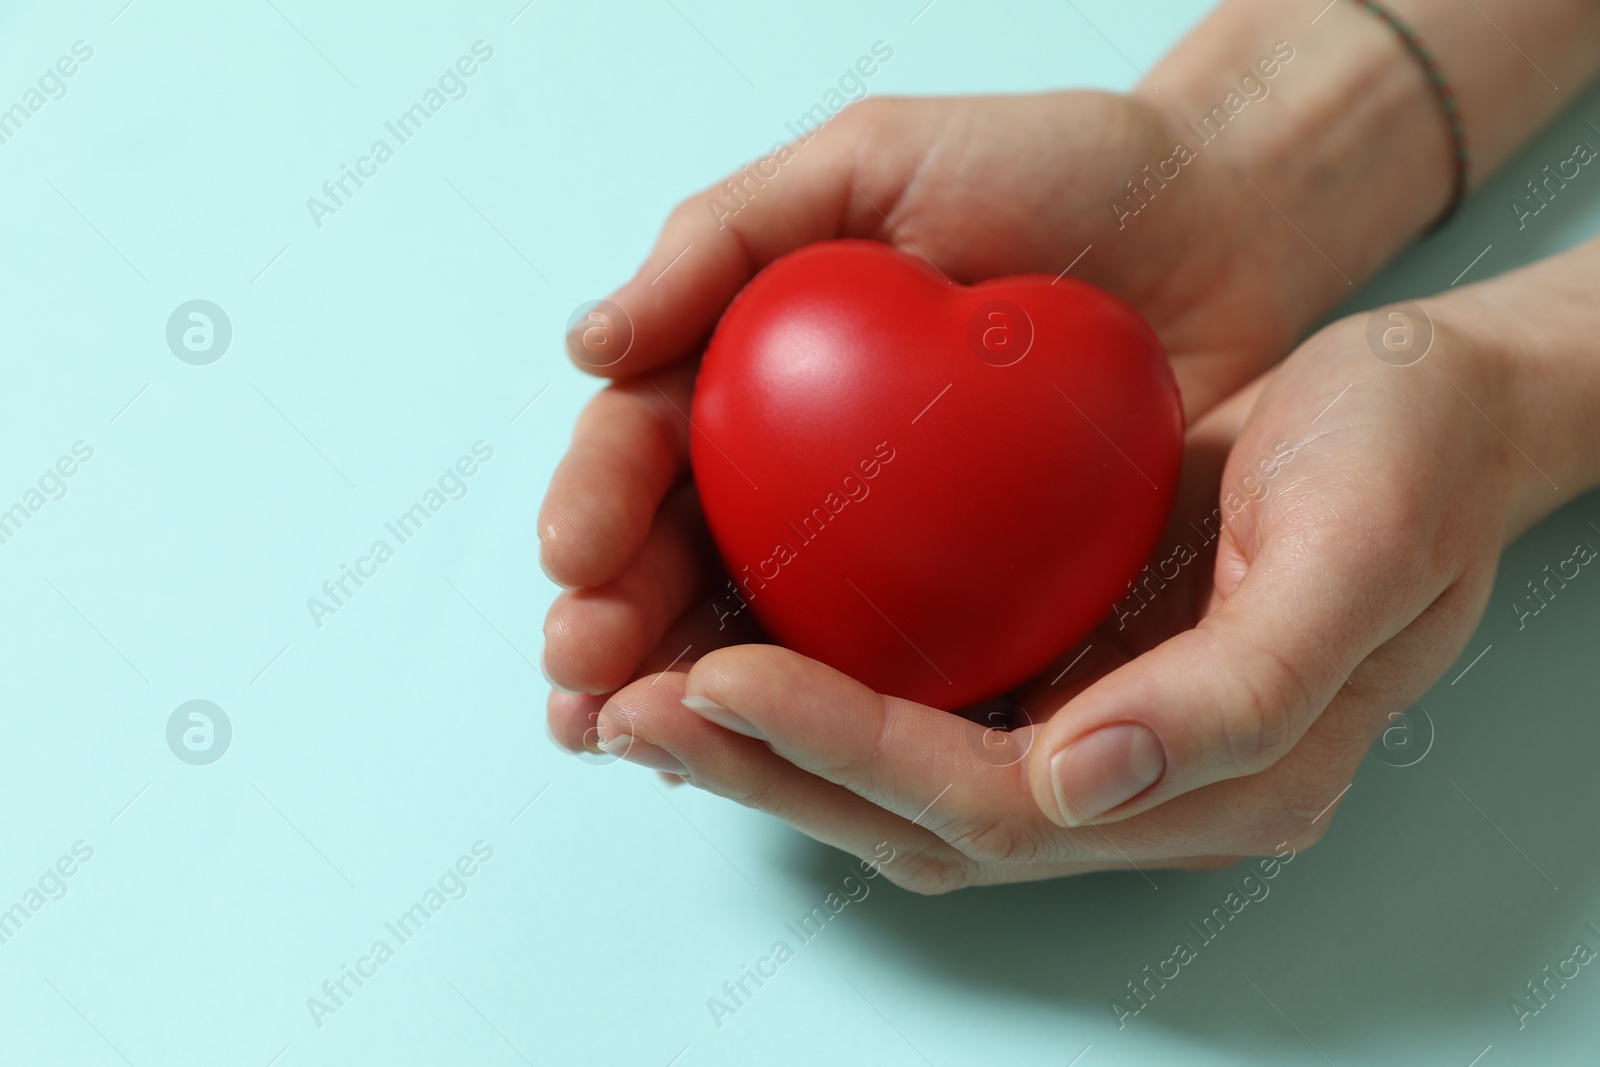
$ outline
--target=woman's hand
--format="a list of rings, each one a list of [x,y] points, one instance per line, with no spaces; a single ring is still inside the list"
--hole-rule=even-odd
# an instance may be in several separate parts
[[[545,623],[544,670],[553,685],[590,694],[605,694],[700,642],[667,634],[714,579],[716,569],[692,487],[686,485],[689,399],[701,345],[728,301],[758,268],[803,244],[836,237],[875,238],[927,259],[956,283],[1027,272],[1078,276],[1110,290],[1139,308],[1169,351],[1191,419],[1238,389],[1289,348],[1297,323],[1265,295],[1281,290],[1277,241],[1302,239],[1261,203],[1220,151],[1187,165],[1139,217],[1127,218],[1128,178],[1171,154],[1182,133],[1158,109],[1138,99],[1100,93],[1071,92],[1017,97],[869,101],[847,110],[813,137],[680,204],[638,275],[611,297],[631,321],[631,345],[621,359],[585,349],[581,332],[568,344],[578,365],[620,380],[596,396],[578,421],[569,452],[556,470],[540,514],[541,562],[551,579],[570,590],[557,597]],[[577,748],[597,704],[556,699],[551,727],[559,741]]]
[[[1501,428],[1520,436],[1529,424],[1514,403],[1509,357],[1460,297],[1431,305],[1434,337],[1425,359],[1402,367],[1416,350],[1379,359],[1368,345],[1366,315],[1335,323],[1308,341],[1278,370],[1197,423],[1190,436],[1178,513],[1147,576],[1082,650],[1072,650],[1018,696],[1031,726],[999,736],[962,717],[875,693],[824,665],[771,645],[727,647],[704,655],[690,669],[642,678],[613,695],[598,716],[605,748],[782,818],[812,836],[864,857],[881,841],[897,850],[888,877],[924,892],[1122,866],[1210,866],[1230,856],[1304,847],[1318,838],[1372,738],[1454,661],[1481,616],[1501,547],[1557,497],[1550,485]]]
[[[687,410],[699,348],[728,301],[758,268],[794,247],[834,237],[875,237],[928,259],[954,281],[1066,269],[1125,298],[1155,327],[1171,357],[1192,420],[1283,356],[1302,332],[1440,212],[1450,195],[1450,148],[1432,91],[1385,27],[1355,5],[1334,5],[1308,28],[1304,14],[1269,0],[1225,0],[1126,96],[1084,92],[959,99],[873,99],[847,109],[820,131],[681,204],[637,276],[614,295],[632,344],[621,359],[581,344],[607,335],[580,331],[568,346],[579,366],[618,380],[583,413],[539,515],[540,560],[553,580],[573,591],[558,596],[545,623],[545,671],[555,685],[599,695],[702,644],[667,630],[695,626],[681,614],[716,571],[691,489],[675,487],[686,473]],[[1491,170],[1600,68],[1593,40],[1600,8],[1583,0],[1528,5],[1512,0],[1481,0],[1485,10],[1432,0],[1410,6],[1452,78],[1477,166]],[[559,742],[577,747],[598,704],[556,697],[551,723]],[[1534,45],[1564,89],[1555,90],[1503,42],[1500,24]]]
[[[563,591],[546,618],[545,668],[554,685],[548,720],[558,744],[593,749],[604,696],[617,690],[605,723],[611,749],[774,811],[814,835],[861,854],[891,833],[913,848],[898,877],[928,888],[1146,862],[1209,864],[1209,856],[1274,848],[1274,820],[1301,829],[1299,812],[1342,787],[1388,694],[1419,693],[1471,627],[1500,543],[1558,497],[1516,465],[1525,452],[1565,487],[1600,475],[1563,460],[1568,439],[1584,438],[1576,455],[1600,456],[1600,413],[1584,298],[1569,275],[1492,290],[1505,306],[1479,317],[1453,297],[1428,364],[1404,369],[1377,363],[1352,323],[1325,330],[1267,390],[1220,485],[1227,534],[1202,533],[1219,497],[1219,470],[1257,392],[1249,390],[1194,424],[1178,516],[1153,586],[1122,606],[1080,662],[1074,649],[1022,699],[1035,724],[1013,736],[982,730],[952,715],[877,697],[828,669],[772,647],[711,649],[760,634],[717,627],[704,596],[718,571],[687,473],[687,410],[699,348],[727,300],[764,263],[809,241],[872,236],[924,257],[955,281],[1067,268],[1138,306],[1170,352],[1192,421],[1269,365],[1307,325],[1435,216],[1448,197],[1448,147],[1431,93],[1382,27],[1356,8],[1332,8],[1308,35],[1301,15],[1257,0],[1227,0],[1146,81],[1153,91],[1136,99],[1089,92],[962,100],[877,100],[848,110],[820,133],[679,207],[640,273],[612,297],[628,317],[633,345],[620,362],[568,342],[578,365],[616,379],[584,411],[540,513],[541,563]],[[1491,169],[1594,73],[1600,54],[1582,45],[1600,10],[1581,2],[1497,9],[1557,55],[1563,91],[1528,77],[1478,11],[1433,10],[1478,162]],[[1144,177],[1236,88],[1254,102],[1167,185],[1143,186]],[[1504,353],[1530,354],[1520,325],[1538,303],[1565,326],[1561,353],[1507,384]],[[1300,55],[1269,98],[1239,79],[1286,36]],[[686,714],[676,698],[687,689],[708,716],[714,695],[772,739],[769,746]],[[1467,423],[1535,410],[1541,418],[1501,424],[1519,445]],[[1129,180],[1155,196],[1130,219]],[[1083,744],[1095,725],[1140,724]],[[1117,800],[1140,778],[1159,780],[1130,800]],[[1052,770],[1071,780],[1056,799]],[[1072,768],[1082,755],[1098,778]]]

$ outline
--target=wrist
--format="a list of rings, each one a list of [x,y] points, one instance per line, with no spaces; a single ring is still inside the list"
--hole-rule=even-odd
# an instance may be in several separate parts
[[[1155,68],[1135,93],[1163,110],[1180,129],[1223,106],[1221,132],[1199,150],[1211,163],[1235,172],[1257,229],[1266,272],[1290,321],[1307,328],[1441,214],[1454,189],[1455,157],[1449,126],[1424,68],[1383,21],[1348,0],[1335,0],[1315,15],[1280,0],[1225,0]],[[1476,179],[1492,171],[1599,72],[1600,5],[1591,0],[1474,0],[1386,0],[1389,8],[1419,33],[1448,79],[1457,100]],[[1295,56],[1268,79],[1257,63],[1281,41]]]
[[[1379,20],[1349,2],[1333,3],[1313,25],[1305,11],[1259,0],[1227,0],[1151,74],[1160,89],[1142,91],[1195,140],[1211,137],[1198,152],[1231,171],[1259,231],[1263,264],[1291,320],[1303,328],[1316,321],[1444,209],[1452,187],[1451,143],[1434,96],[1420,67]]]
[[[1507,467],[1514,477],[1507,540],[1574,498],[1600,485],[1600,361],[1592,345],[1597,318],[1593,277],[1600,272],[1600,241],[1593,242],[1519,271],[1424,302],[1440,339],[1470,353],[1460,390],[1479,389],[1471,398],[1504,441]],[[1455,379],[1455,368],[1443,368]]]

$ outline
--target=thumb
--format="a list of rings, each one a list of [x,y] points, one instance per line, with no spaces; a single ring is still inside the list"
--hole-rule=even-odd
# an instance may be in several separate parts
[[[767,154],[679,203],[666,221],[651,253],[635,275],[604,302],[568,326],[567,351],[578,368],[610,378],[631,377],[690,355],[705,338],[732,297],[760,269],[779,256],[807,244],[844,235],[852,175],[862,142],[872,136],[874,106],[856,105],[822,127],[806,127],[795,141],[775,144]]]
[[[1411,556],[1403,551],[1375,551],[1352,531],[1337,529],[1329,508],[1308,528],[1272,535],[1247,568],[1224,527],[1216,564],[1220,586],[1233,589],[1198,625],[1169,639],[1098,681],[1051,718],[1030,752],[1029,778],[1035,799],[1047,817],[1062,827],[1119,820],[1206,785],[1263,771],[1286,755],[1348,680],[1358,664],[1417,617],[1449,585],[1410,567]]]

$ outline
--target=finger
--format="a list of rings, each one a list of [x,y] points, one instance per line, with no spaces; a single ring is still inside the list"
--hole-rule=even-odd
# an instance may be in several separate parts
[[[654,685],[641,679],[611,696],[600,716],[599,727],[604,749],[630,762],[686,776],[692,784],[772,815],[821,842],[882,864],[897,883],[932,892],[968,883],[971,864],[931,832],[870,803],[847,790],[808,773],[776,755],[762,742],[733,734],[691,713],[683,706],[684,676],[671,672]]]
[[[715,558],[691,485],[683,482],[665,501],[641,550],[617,579],[599,588],[564,591],[555,598],[545,619],[541,668],[551,685],[565,691],[604,694],[623,686],[714,572]]]
[[[645,657],[629,680],[649,679],[653,675],[668,671],[687,674],[700,658],[720,648],[764,640],[758,624],[749,612],[730,610],[727,596],[718,596],[714,582],[710,590],[702,589],[649,654]]]
[[[925,827],[932,817],[911,821],[800,768],[758,740],[732,733],[684,707],[685,677],[675,671],[656,679],[640,679],[607,700],[598,725],[607,750],[624,759],[668,773],[687,775],[691,783],[780,818],[814,838],[862,857],[871,856],[893,882],[922,893],[942,892],[963,886],[1032,880],[1099,871],[1162,867],[1207,870],[1233,862],[1237,857],[1160,851],[1171,832],[1130,836],[1122,847],[1098,830],[1084,831],[1099,843],[1083,852],[1087,859],[1013,863],[985,862]],[[942,797],[937,805],[924,806],[923,816],[945,805]],[[964,721],[939,711],[954,722]]]
[[[1007,744],[993,745],[991,731],[962,717],[897,698],[883,696],[836,670],[778,646],[744,645],[713,652],[700,660],[689,673],[685,704],[708,721],[768,743],[777,755],[921,826],[926,826],[976,860],[1008,859],[1022,853],[1040,861],[1050,857],[1064,835],[1039,817],[1028,789],[1024,756],[1035,732],[1029,728],[1002,735]]]
[[[700,603],[695,600],[639,665],[630,680],[651,679],[652,675],[673,671],[686,674],[698,658],[717,648],[762,639],[752,615],[744,612],[731,613],[715,602]],[[552,689],[547,700],[547,731],[553,742],[569,753],[599,754],[596,720],[605,698],[585,693],[568,694]]]
[[[549,578],[565,588],[596,587],[616,579],[643,546],[663,497],[687,468],[688,425],[683,413],[689,409],[695,367],[686,363],[634,381],[615,384],[595,395],[578,419],[570,447],[554,471],[538,516],[539,562]]]
[[[595,722],[604,702],[603,698],[587,694],[569,694],[551,690],[547,698],[546,724],[547,732],[554,743],[569,754],[577,754],[582,752],[599,753]]]
[[[859,118],[860,109],[852,109],[803,140],[792,143],[681,202],[669,216],[652,251],[634,277],[609,298],[624,311],[632,325],[632,343],[621,360],[602,366],[588,358],[576,336],[568,338],[568,349],[579,368],[608,377],[633,376],[688,356],[705,338],[727,304],[756,271],[779,256],[803,245],[849,234],[845,209],[864,124]]]
[[[1414,621],[1449,585],[1448,577],[1411,571],[1406,553],[1374,549],[1339,524],[1338,508],[1290,508],[1258,549],[1236,551],[1225,526],[1218,553],[1218,582],[1237,582],[1209,616],[1097,682],[1049,721],[1029,757],[1029,777],[1039,807],[1058,826],[1120,820],[1202,786],[1263,771],[1288,753],[1369,653]],[[1223,575],[1248,557],[1249,561],[1238,574]]]

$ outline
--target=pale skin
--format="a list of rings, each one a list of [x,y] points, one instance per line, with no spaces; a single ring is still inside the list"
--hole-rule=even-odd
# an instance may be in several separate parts
[[[633,320],[636,342],[581,417],[539,514],[540,564],[562,586],[545,623],[551,734],[566,749],[603,749],[778,816],[813,837],[864,858],[892,845],[891,881],[924,892],[1122,867],[1204,867],[1313,842],[1335,817],[1331,806],[1390,711],[1421,694],[1458,655],[1482,615],[1500,550],[1527,525],[1600,480],[1600,363],[1588,349],[1600,287],[1600,247],[1588,246],[1525,270],[1422,302],[1436,337],[1423,361],[1402,367],[1373,356],[1363,315],[1334,323],[1294,348],[1309,325],[1435,218],[1450,193],[1449,141],[1426,81],[1382,25],[1346,0],[1315,17],[1320,6],[1229,0],[1128,96],[1072,92],[1017,97],[870,101],[842,112],[732,217],[719,217],[698,194],[675,211],[641,271],[611,297]],[[956,282],[1063,269],[1091,245],[1071,273],[1130,300],[1163,338],[1190,418],[1180,499],[1161,553],[1186,537],[1200,549],[1134,617],[1111,617],[1087,642],[1093,649],[1052,685],[1080,645],[1017,694],[1028,719],[1005,756],[985,755],[983,727],[955,714],[880,695],[826,666],[759,640],[743,621],[721,630],[709,600],[721,580],[687,472],[687,409],[699,348],[726,302],[760,265],[804,243],[842,236],[875,238],[928,258]],[[1499,163],[1596,73],[1600,7],[1581,0],[1419,0],[1394,5],[1427,39],[1455,84],[1480,172]],[[1281,40],[1295,49],[1270,88],[1132,219],[1110,207],[1141,167],[1169,157],[1183,120],[1205,113]],[[1222,506],[1221,534],[1203,546],[1187,533]]]

